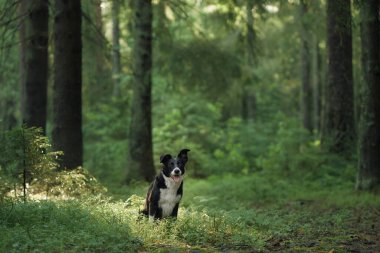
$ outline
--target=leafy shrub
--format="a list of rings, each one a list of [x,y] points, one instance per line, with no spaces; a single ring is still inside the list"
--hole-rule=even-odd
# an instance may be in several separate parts
[[[76,169],[70,170],[55,171],[50,174],[49,173],[49,177],[45,177],[43,182],[40,180],[34,180],[31,185],[29,192],[30,192],[32,198],[48,198],[55,197],[63,199],[74,198],[83,198],[84,196],[102,194],[100,193],[104,193],[108,190],[100,184],[97,179],[93,176],[85,169],[81,167],[77,167]]]
[[[106,191],[98,182],[95,178],[82,168],[78,168],[70,171],[58,171],[57,157],[63,152],[52,152],[48,138],[42,135],[42,130],[38,128],[28,128],[22,127],[3,133],[0,138],[0,200],[3,200],[5,196],[18,198],[22,197],[26,200],[28,194],[35,198],[46,198],[50,196],[69,197],[77,197],[81,195],[97,193]]]
[[[84,137],[84,167],[89,168],[92,174],[93,174],[100,180],[108,185],[115,184],[119,185],[125,178],[127,166],[127,160],[126,162],[128,144],[127,137],[129,121],[128,113],[125,104],[129,104],[126,97],[123,101],[114,101],[110,104],[101,104],[97,106],[96,110],[90,110],[86,111],[83,129]]]
[[[351,160],[348,160],[338,155],[329,153],[323,150],[320,146],[320,141],[300,126],[297,118],[286,118],[281,114],[277,114],[277,120],[278,124],[272,136],[267,138],[270,141],[267,148],[267,152],[261,154],[256,159],[256,164],[260,167],[269,172],[281,176],[290,176],[294,178],[308,179],[311,181],[316,179],[333,182],[350,182],[354,181],[355,165]]]
[[[0,138],[0,179],[2,182],[0,190],[0,197],[3,198],[5,193],[14,188],[14,191],[22,185],[25,191],[26,184],[31,182],[32,180],[36,182],[42,181],[46,184],[46,179],[51,177],[51,173],[53,169],[57,168],[56,158],[61,152],[49,152],[50,146],[47,138],[42,135],[42,130],[38,128],[28,128],[22,127],[3,133]]]

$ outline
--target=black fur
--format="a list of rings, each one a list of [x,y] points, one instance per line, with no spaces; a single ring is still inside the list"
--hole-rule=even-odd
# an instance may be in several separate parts
[[[160,219],[171,216],[172,217],[177,217],[179,205],[179,202],[182,197],[183,193],[183,176],[185,173],[185,165],[188,160],[187,153],[191,150],[187,149],[182,149],[174,159],[169,153],[160,157],[160,161],[163,165],[161,172],[157,175],[155,179],[150,186],[147,192],[144,209],[140,212],[146,216],[150,216],[156,219]],[[177,199],[173,202],[170,202],[170,205],[174,205],[172,209],[168,209],[170,213],[165,215],[163,212],[162,206],[160,206],[161,201],[161,190],[168,189],[168,191],[177,189],[175,197],[174,194],[170,195],[172,197]],[[175,179],[179,180],[178,177],[182,178],[180,182],[176,182]],[[169,183],[168,186],[165,181],[165,176]],[[171,186],[171,189],[167,188]]]

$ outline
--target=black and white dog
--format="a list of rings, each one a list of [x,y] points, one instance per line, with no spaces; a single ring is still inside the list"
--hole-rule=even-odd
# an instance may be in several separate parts
[[[163,167],[159,175],[158,175],[150,186],[147,194],[144,208],[141,213],[149,217],[150,220],[166,218],[167,217],[177,217],[179,204],[183,194],[183,177],[185,173],[185,165],[188,160],[187,153],[191,150],[187,149],[182,149],[177,156],[173,158],[170,154],[163,155],[160,157],[160,161],[163,165]]]

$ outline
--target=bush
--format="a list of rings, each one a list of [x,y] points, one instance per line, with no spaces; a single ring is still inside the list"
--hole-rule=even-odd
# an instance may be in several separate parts
[[[256,159],[256,164],[265,170],[278,176],[286,176],[310,181],[318,179],[323,181],[330,179],[331,183],[335,181],[343,182],[345,181],[352,182],[354,179],[355,169],[355,165],[352,161],[338,155],[326,152],[321,148],[319,139],[302,128],[296,118],[285,118],[284,115],[278,114],[277,119],[278,125],[272,136],[267,140],[272,140],[267,143],[267,152],[260,154]]]
[[[22,127],[20,128],[16,128],[10,131],[3,133],[0,138],[0,179],[2,183],[0,187],[0,198],[3,199],[5,194],[6,193],[13,189],[16,196],[17,196],[17,189],[23,188],[24,196],[22,197],[26,198],[25,194],[27,185],[33,181],[46,183],[46,180],[51,177],[52,170],[58,167],[56,160],[60,152],[50,152],[50,145],[47,138],[42,135],[42,130],[38,128],[28,128]]]
[[[10,197],[27,199],[29,195],[33,198],[63,197],[77,197],[83,195],[103,192],[106,190],[97,181],[94,177],[89,174],[87,170],[80,168],[68,171],[64,170],[60,171],[57,170],[58,166],[57,159],[63,152],[52,152],[48,138],[42,135],[42,130],[38,128],[28,128],[22,127],[3,133],[0,138],[0,202],[6,197]]]

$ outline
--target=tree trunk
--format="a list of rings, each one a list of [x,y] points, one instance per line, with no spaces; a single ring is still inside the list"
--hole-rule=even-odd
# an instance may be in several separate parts
[[[303,127],[312,133],[313,129],[313,109],[312,105],[313,101],[313,95],[311,81],[311,66],[310,39],[310,35],[308,32],[307,16],[308,12],[308,6],[304,0],[300,0],[300,12],[301,32],[300,30],[301,38],[301,84],[301,103],[302,121]]]
[[[81,68],[82,58],[81,21],[81,2],[77,0],[55,0],[54,35],[54,43],[55,47],[54,54],[54,68],[53,123],[52,142],[55,150],[59,150],[64,152],[64,156],[61,162],[61,168],[72,169],[83,164],[83,151],[82,122],[82,96],[81,92],[82,84]]]
[[[19,79],[20,101],[20,106],[19,108],[22,116],[24,114],[25,102],[25,85],[26,61],[25,57],[26,45],[25,22],[25,18],[21,18],[20,20],[19,29],[19,38],[20,42],[19,49]],[[19,8],[18,10],[20,17],[24,17],[24,16],[26,12],[26,8],[25,4],[27,0],[21,0],[21,1],[18,7]]]
[[[246,12],[247,22],[246,26],[247,30],[247,35],[246,40],[247,46],[246,50],[247,54],[247,61],[248,69],[252,70],[255,66],[255,62],[256,58],[255,49],[256,38],[254,28],[254,21],[252,12],[254,7],[254,0],[246,0]],[[256,110],[256,98],[253,89],[254,75],[250,74],[246,81],[244,83],[242,98],[242,118],[246,121],[252,120],[255,118]],[[251,70],[250,73],[254,73]]]
[[[362,89],[363,92],[362,97],[361,112],[359,132],[359,155],[357,183],[356,187],[359,189],[370,189],[376,186],[380,186],[380,102],[379,98],[380,94],[380,25],[379,17],[380,5],[380,0],[368,0],[361,3],[361,25],[362,55],[364,83]]]
[[[120,10],[120,0],[114,0],[112,3],[112,45],[113,51],[112,58],[113,62],[112,66],[112,70],[114,78],[114,84],[113,95],[117,97],[120,96],[120,84],[121,64],[120,43],[120,26],[119,22]]]
[[[328,38],[327,42],[328,52],[328,78],[325,90],[325,103],[323,124],[322,133],[322,145],[331,152],[349,155],[353,149],[355,134],[354,117],[353,94],[352,54],[351,12],[350,0],[327,0],[327,22]]]
[[[99,101],[98,94],[108,90],[107,94],[111,94],[112,90],[111,87],[107,89],[109,82],[107,82],[107,77],[109,76],[110,72],[107,71],[106,64],[107,66],[106,59],[107,41],[105,40],[102,15],[101,0],[96,0],[93,7],[95,10],[95,15],[94,20],[95,18],[96,33],[94,37],[95,41],[95,49],[94,53],[96,62],[96,73],[94,73],[96,77],[97,83],[96,82],[97,89],[94,90],[99,92],[93,92],[94,102],[95,104]]]
[[[30,127],[41,127],[45,133],[47,110],[47,89],[48,67],[48,0],[23,0],[19,3],[22,5],[21,10],[27,13],[25,20],[22,21],[20,32],[21,46],[24,47],[21,51],[21,64],[20,68],[23,94],[22,95],[22,113],[23,123]]]
[[[319,133],[321,128],[322,106],[322,85],[323,81],[322,74],[322,60],[321,51],[319,45],[319,41],[317,37],[318,36],[315,36],[313,46],[314,44],[313,55],[313,66],[312,70],[313,76],[313,106],[314,118],[313,123],[314,121],[314,126],[313,128]]]
[[[151,0],[134,0],[134,37],[133,88],[133,95],[131,105],[132,106],[129,144],[129,171],[127,180],[142,178],[146,180],[152,180],[155,174],[153,162],[152,139],[152,118],[151,99],[152,73],[152,5]]]

